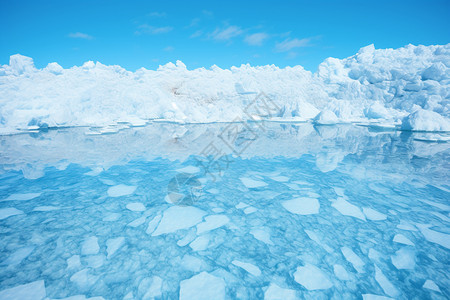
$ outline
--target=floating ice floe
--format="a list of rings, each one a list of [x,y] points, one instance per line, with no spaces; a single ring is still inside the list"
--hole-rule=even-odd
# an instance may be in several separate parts
[[[249,214],[251,214],[257,211],[258,209],[252,206],[249,206],[244,209],[244,213],[248,215]]]
[[[255,228],[250,231],[250,234],[253,235],[254,238],[269,245],[274,245],[270,238],[270,233],[269,233],[267,228]]]
[[[243,184],[248,188],[258,188],[262,187],[267,186],[267,183],[266,183],[262,181],[256,180],[249,178],[245,177],[241,177],[240,179]]]
[[[223,226],[229,222],[229,218],[227,216],[223,215],[210,215],[205,217],[205,221],[197,225],[197,234],[201,234],[205,232],[213,230]]]
[[[127,224],[127,226],[134,227],[134,228],[139,226],[145,223],[146,219],[146,216],[141,216],[143,217],[138,218],[131,222]]]
[[[152,234],[152,236],[156,236],[169,233],[174,232],[178,230],[188,228],[193,226],[201,222],[206,212],[195,207],[187,207],[173,206],[164,211],[163,216],[156,229]]]
[[[279,182],[285,182],[289,181],[289,178],[285,176],[271,176],[273,177],[269,177],[273,180]]]
[[[194,250],[192,251],[202,251],[207,249],[209,245],[210,241],[210,240],[209,236],[205,235],[203,235],[198,237],[188,245]]]
[[[401,221],[401,224],[398,224],[397,227],[398,229],[410,231],[418,231],[418,229],[413,225],[404,221]]]
[[[427,279],[423,285],[423,289],[424,288],[438,292],[441,292],[439,287],[438,287],[434,281],[428,279],[428,281]]]
[[[198,272],[204,268],[205,266],[205,262],[200,259],[192,255],[187,254],[183,256],[182,261],[182,267],[193,272]]]
[[[182,173],[195,174],[200,172],[200,169],[198,167],[192,166],[186,166],[186,167],[179,169],[176,170],[177,172]]]
[[[293,300],[297,299],[295,290],[282,288],[276,284],[275,283],[271,283],[269,287],[267,289],[264,294],[264,300]]]
[[[317,233],[311,230],[308,230],[304,229],[305,233],[307,234],[309,238],[318,244],[326,251],[329,253],[333,253],[334,250],[326,244],[320,240],[322,239],[317,235]]]
[[[342,246],[341,251],[348,262],[350,262],[358,273],[364,273],[364,266],[365,264],[358,255],[349,248],[347,247],[343,247]]]
[[[333,285],[325,273],[317,267],[311,264],[306,263],[303,267],[297,267],[296,273],[295,271],[294,276],[295,281],[303,286],[309,290],[319,290],[328,289],[332,287]]]
[[[145,211],[146,208],[145,207],[142,203],[136,202],[132,202],[134,203],[128,203],[126,206],[127,209],[131,211],[140,212]]]
[[[162,296],[162,287],[163,281],[161,277],[157,276],[152,276],[154,277],[147,277],[143,279],[142,280],[139,284],[138,289],[138,295],[140,299],[154,299]]]
[[[395,252],[395,255],[392,255],[391,258],[392,263],[396,268],[400,270],[403,269],[407,269],[411,270],[415,268],[416,261],[415,256],[415,252],[414,250],[407,247],[405,247]]]
[[[334,273],[337,278],[344,281],[352,279],[350,277],[350,276],[346,270],[342,265],[336,264],[333,267]]]
[[[81,295],[81,294],[79,295],[71,296],[66,298],[50,299],[48,300],[105,300],[104,298],[100,296],[87,298],[85,295]]]
[[[99,255],[92,255],[85,258],[84,259],[84,260],[89,267],[95,269],[102,267],[105,261],[105,255],[101,254],[97,254]]]
[[[433,206],[443,211],[449,211],[450,213],[450,206],[445,204],[436,202],[437,201],[432,201],[424,199],[420,199],[420,201],[425,203],[431,206]]]
[[[85,290],[89,288],[91,286],[97,281],[99,277],[95,275],[91,274],[91,272],[90,268],[86,268],[77,272],[70,277],[70,281],[75,283],[80,289]]]
[[[81,263],[80,256],[78,255],[74,255],[67,259],[67,269],[76,269],[80,267],[81,267]]]
[[[394,242],[403,244],[407,245],[414,246],[414,243],[409,240],[408,238],[401,234],[396,234],[393,239]]]
[[[260,276],[261,274],[261,270],[256,266],[250,263],[244,262],[237,260],[233,260],[232,263],[233,264],[243,269],[254,276]]]
[[[128,195],[133,194],[137,187],[135,186],[129,186],[121,184],[118,185],[114,186],[113,186],[109,188],[107,192],[110,197],[119,197]]]
[[[15,208],[4,208],[0,209],[0,220],[2,220],[12,216],[24,214],[24,212]]]
[[[432,214],[436,216],[442,220],[443,220],[450,223],[450,218],[438,212],[431,212]]]
[[[0,299],[5,300],[40,300],[46,298],[46,292],[45,285],[43,280],[38,280],[40,281],[36,281],[26,284],[20,285],[0,291]]]
[[[93,255],[98,253],[99,251],[98,239],[96,236],[93,236],[86,238],[82,245],[81,253],[84,255]]]
[[[248,204],[241,202],[240,202],[236,205],[234,206],[238,209],[243,209],[249,206]]]
[[[57,210],[61,209],[60,207],[56,206],[38,206],[33,209],[33,211],[44,212]]]
[[[119,213],[109,213],[109,214],[105,216],[102,220],[102,221],[109,222],[117,221],[121,216],[121,214]]]
[[[303,198],[298,198],[282,202],[282,206],[291,213],[303,215],[308,215],[315,214],[319,213],[320,204],[318,200],[319,199],[313,198],[301,197]]]
[[[364,221],[366,221],[365,215],[359,210],[361,209],[347,201],[343,198],[338,198],[338,199],[334,201],[331,205],[336,209],[343,215],[354,217],[360,219]]]
[[[394,300],[394,298],[378,295],[372,294],[371,294],[363,294],[362,296],[363,300]]]
[[[430,242],[438,244],[448,249],[450,249],[450,235],[445,233],[440,232],[430,229],[431,225],[417,224],[416,226],[418,227],[420,231],[426,239]]]
[[[162,217],[162,215],[161,214],[159,214],[152,218],[152,221],[151,219],[147,227],[146,232],[148,234],[152,234],[158,225]]]
[[[17,265],[19,264],[33,252],[35,248],[34,246],[27,246],[29,247],[24,247],[17,250],[6,258],[0,265],[9,265],[7,266],[13,265]]]
[[[206,272],[202,272],[202,273],[195,275],[188,279],[181,281],[180,286],[180,291],[179,300],[189,300],[193,299],[200,300],[225,300],[225,281],[221,278],[212,275]]]
[[[367,219],[374,221],[379,221],[386,220],[388,216],[375,210],[371,208],[365,207],[362,210]]]
[[[107,257],[108,259],[112,257],[125,243],[125,238],[123,237],[116,237],[118,238],[108,239],[106,242],[107,250],[106,248],[107,253]]]
[[[386,294],[390,296],[395,298],[399,296],[401,294],[400,293],[388,279],[382,272],[379,267],[375,264],[375,279]]]
[[[192,242],[198,237],[197,233],[193,230],[189,230],[185,236],[182,239],[178,240],[177,245],[181,247],[183,247]],[[192,245],[189,245],[192,247],[190,248],[195,247],[198,245],[199,245],[199,241],[198,241]],[[209,243],[209,237],[205,238],[207,239],[205,247],[205,250]]]
[[[13,194],[2,200],[0,200],[0,202],[3,201],[26,201],[31,200],[40,196],[42,194],[40,193],[19,193],[17,194]]]

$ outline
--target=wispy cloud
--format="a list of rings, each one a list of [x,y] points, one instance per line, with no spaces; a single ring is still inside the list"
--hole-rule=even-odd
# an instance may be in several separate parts
[[[93,36],[83,33],[79,32],[75,32],[77,33],[70,33],[68,36],[71,38],[76,38],[81,39],[92,40],[93,38]]]
[[[200,23],[201,19],[199,18],[194,18],[194,20],[193,18],[188,26],[185,26],[185,28],[189,28],[197,26]]]
[[[173,27],[170,26],[160,27],[151,26],[147,24],[143,24],[139,26],[135,34],[139,35],[143,34],[147,34],[154,35],[167,33],[173,30]]]
[[[190,38],[196,38],[202,36],[203,32],[202,30],[199,30],[195,31],[191,36],[190,34]]]
[[[208,10],[202,10],[202,12],[205,16],[209,17],[213,17],[213,12]]]
[[[257,46],[261,46],[263,43],[269,36],[267,33],[261,32],[260,33],[256,33],[249,35],[246,36],[244,40],[244,42],[248,44],[248,45]]]
[[[288,38],[281,42],[276,44],[275,49],[278,52],[287,52],[293,49],[298,48],[304,47],[311,46],[311,38],[298,39],[296,38],[292,39]]]
[[[148,14],[149,17],[153,17],[158,18],[165,17],[168,15],[164,12],[152,12]]]
[[[163,49],[163,50],[167,52],[170,52],[174,50],[175,48],[171,46],[168,46]]]
[[[228,26],[228,27],[221,29],[217,29],[209,35],[209,37],[215,40],[220,41],[228,41],[234,37],[241,35],[243,31],[240,27],[236,26]]]

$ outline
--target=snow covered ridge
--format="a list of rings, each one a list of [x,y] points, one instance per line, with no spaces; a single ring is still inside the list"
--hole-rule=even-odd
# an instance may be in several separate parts
[[[450,44],[431,46],[408,46],[397,49],[375,49],[373,45],[362,48],[356,55],[343,59],[327,58],[314,74],[299,66],[280,69],[274,65],[255,67],[245,65],[224,69],[215,66],[190,70],[180,61],[161,66],[155,71],[142,68],[133,73],[118,66],[108,66],[90,61],[66,70],[55,62],[42,69],[36,69],[32,59],[18,54],[10,57],[10,64],[0,66],[0,135],[19,131],[47,127],[76,126],[105,126],[125,122],[135,125],[143,125],[149,120],[158,119],[187,123],[233,121],[238,117],[244,120],[251,118],[245,110],[258,93],[264,92],[279,109],[276,114],[271,115],[270,119],[286,121],[301,121],[310,120],[318,124],[332,124],[350,122],[369,122],[391,127],[396,126],[403,130],[428,131],[450,131]]]

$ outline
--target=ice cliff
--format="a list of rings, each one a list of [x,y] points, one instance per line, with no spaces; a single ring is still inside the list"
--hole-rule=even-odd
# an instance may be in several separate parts
[[[286,121],[309,121],[319,124],[329,124],[353,122],[398,128],[402,130],[425,131],[450,131],[450,44],[430,46],[418,46],[410,45],[397,49],[375,49],[373,44],[363,48],[355,55],[344,59],[328,58],[319,67],[316,73],[307,72],[300,66],[281,68],[271,65],[254,67],[246,65],[224,69],[215,66],[190,70],[180,61],[160,66],[156,71],[142,68],[134,72],[128,71],[119,66],[108,66],[90,61],[66,70],[56,63],[51,63],[42,69],[37,69],[31,58],[17,54],[10,57],[10,63],[0,67],[0,135],[47,127],[80,126],[107,126],[123,122],[139,126],[154,119],[186,123],[195,123],[244,120],[256,117],[246,110],[259,93],[264,93],[277,110],[258,118]]]

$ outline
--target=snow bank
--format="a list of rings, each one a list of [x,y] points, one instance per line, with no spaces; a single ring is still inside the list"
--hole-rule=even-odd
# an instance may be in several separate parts
[[[362,48],[357,54],[345,59],[328,58],[319,67],[315,74],[305,70],[300,66],[281,68],[272,65],[256,67],[246,65],[224,69],[215,66],[190,70],[180,61],[161,66],[155,71],[142,68],[133,73],[118,66],[108,66],[90,61],[65,70],[55,62],[42,69],[36,69],[32,59],[18,54],[10,57],[10,64],[0,66],[0,134],[49,127],[74,126],[106,126],[124,122],[139,126],[144,125],[148,120],[159,119],[184,123],[230,121],[240,119],[260,118],[290,121],[314,119],[317,124],[331,124],[341,122],[379,122],[395,124],[403,123],[402,130],[437,131],[449,131],[450,55],[450,44],[441,46],[408,46],[397,49],[375,49],[373,45]],[[253,100],[261,92],[265,93],[270,104],[275,110],[265,113],[250,112]]]
[[[402,124],[402,130],[427,131],[450,131],[450,119],[446,118],[435,112],[421,109],[419,109],[409,115],[403,119]]]

